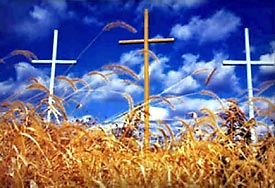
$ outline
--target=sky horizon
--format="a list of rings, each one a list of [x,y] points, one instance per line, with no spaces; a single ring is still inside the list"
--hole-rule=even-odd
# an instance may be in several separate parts
[[[222,66],[222,60],[245,60],[244,29],[248,27],[252,60],[275,61],[275,14],[275,3],[271,1],[250,0],[225,2],[204,0],[193,0],[133,1],[129,0],[101,1],[72,1],[58,0],[33,1],[1,0],[0,5],[0,16],[4,19],[0,24],[1,51],[0,56],[3,61],[0,65],[0,79],[1,101],[18,99],[28,102],[41,99],[39,93],[25,89],[33,82],[28,79],[33,77],[48,88],[51,65],[33,64],[25,56],[17,55],[10,57],[10,53],[15,50],[27,50],[32,52],[40,59],[51,59],[54,28],[58,30],[58,42],[57,59],[77,60],[76,65],[56,65],[56,77],[63,75],[70,79],[80,78],[90,85],[90,91],[86,88],[80,89],[86,84],[80,83],[76,84],[80,91],[75,92],[62,77],[55,80],[55,94],[64,99],[66,111],[71,118],[77,118],[89,115],[98,118],[100,122],[109,121],[128,110],[128,103],[123,93],[128,93],[134,99],[134,105],[143,102],[143,55],[140,51],[144,48],[142,44],[130,45],[119,45],[118,40],[143,39],[143,12],[146,7],[149,11],[149,38],[176,38],[173,43],[150,44],[149,49],[157,56],[158,60],[150,57],[150,95],[175,96],[181,99],[169,99],[176,109],[171,109],[168,105],[157,101],[151,101],[151,119],[171,119],[180,117],[190,119],[190,112],[198,112],[203,106],[215,111],[221,108],[218,102],[212,97],[200,94],[201,90],[210,90],[223,100],[231,98],[239,98],[241,107],[247,113],[247,105],[246,66]],[[251,67],[255,97],[267,83],[272,85],[258,96],[268,97],[274,104],[275,98],[275,66],[256,66]],[[127,74],[110,74],[111,69],[103,67],[112,64],[127,66],[139,76],[138,80]],[[105,26],[118,21],[131,25],[137,32],[119,26],[104,30]],[[88,75],[94,71],[99,71],[108,76],[108,82],[98,74]],[[206,85],[206,78],[213,72],[210,81]],[[267,108],[266,104],[260,104],[262,108]]]

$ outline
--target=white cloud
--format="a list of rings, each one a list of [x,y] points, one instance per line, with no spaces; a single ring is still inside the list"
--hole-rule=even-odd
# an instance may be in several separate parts
[[[143,54],[138,53],[138,50],[132,50],[132,51],[125,53],[122,54],[120,58],[120,61],[119,62],[123,65],[128,66],[126,67],[131,67],[133,66],[142,64],[144,61]]]
[[[163,80],[165,77],[164,69],[167,67],[166,63],[169,62],[169,58],[164,56],[165,57],[160,57],[159,56],[158,61],[154,60],[150,62],[149,63],[149,71],[150,79],[153,80]],[[144,77],[144,66],[143,63],[140,69],[139,76],[142,80]]]
[[[199,110],[203,108],[207,108],[214,112],[218,112],[221,108],[221,106],[219,102],[217,100],[213,99],[206,99],[201,96],[199,97],[182,97],[182,101],[180,101],[177,99],[171,99],[171,101],[175,106],[175,111],[170,111],[170,118],[174,118],[178,117],[178,116],[187,118],[187,117],[190,112],[199,112]]]
[[[6,97],[10,95],[11,95],[12,92],[14,88],[14,84],[12,79],[7,80],[2,82],[0,82],[0,87],[1,95],[4,95]]]
[[[166,63],[169,62],[169,58],[165,57],[160,57],[157,62],[155,59],[149,66],[149,72],[151,79],[161,79],[161,80],[165,78],[164,70],[167,66]]]
[[[260,58],[261,61],[265,61],[274,62],[275,60],[275,52],[271,53],[273,54],[269,54],[261,55]]]
[[[182,8],[186,8],[197,7],[205,3],[207,1],[205,0],[152,0],[150,1],[145,0],[141,1],[138,7],[138,9],[139,11],[144,9],[145,7],[148,8],[155,8],[153,7],[162,8],[171,8],[175,10],[178,10]]]
[[[44,82],[40,84],[46,84],[46,82],[45,82],[47,78],[46,74],[43,70],[39,69],[38,69],[34,67],[29,63],[23,62],[19,62],[19,63],[15,65],[16,75],[16,80],[19,81],[25,81],[29,79],[30,77],[34,77],[38,78],[40,82]]]
[[[196,55],[189,53],[185,54],[182,55],[183,60],[183,64],[187,65],[183,67],[185,68],[182,68],[182,72],[183,70],[184,72],[189,74],[194,71],[194,69],[197,67],[194,67],[198,60],[199,56],[200,55]]]
[[[89,16],[85,16],[83,19],[83,23],[87,25],[92,25],[103,26],[104,24],[104,23],[99,21],[96,17]]]
[[[197,89],[201,89],[205,88],[205,80],[212,70],[216,67],[217,69],[211,79],[208,85],[208,89],[221,94],[238,92],[241,90],[240,86],[239,81],[235,73],[235,67],[233,66],[228,67],[222,65],[222,60],[226,59],[226,56],[218,53],[214,56],[212,60],[207,62],[198,60],[199,56],[191,54],[182,54],[183,61],[182,66],[177,69],[179,70],[171,70],[166,73],[168,74],[163,75],[163,79],[162,83],[164,83],[165,88],[164,93],[183,94],[187,93],[196,92]],[[195,75],[191,73],[195,71],[203,70],[204,69],[208,70]]]
[[[274,74],[275,72],[275,66],[261,66],[259,67],[260,73],[261,74]],[[274,52],[270,54],[265,54],[260,56],[260,61],[274,62],[275,64],[275,52]]]
[[[87,86],[81,83],[77,84],[78,91],[73,91],[71,86],[69,85],[67,81],[61,80],[55,80],[55,86],[54,94],[62,98],[66,104],[73,101],[82,103],[81,102],[85,101],[85,104],[90,104],[88,103],[94,100],[100,102],[105,102],[111,100],[116,100],[123,101],[127,103],[126,99],[122,97],[123,93],[127,93],[133,97],[137,96],[143,92],[141,88],[129,83],[123,82],[123,79],[119,77],[119,75],[115,75],[108,76],[110,82],[106,83],[102,77],[98,75],[89,76],[86,74],[80,78],[90,85],[91,90],[89,93]],[[1,82],[0,83],[1,98],[3,99],[12,96],[13,99],[17,99],[21,98],[24,102],[25,101],[31,100],[33,96],[39,92],[38,90],[26,90],[26,87],[32,83],[28,82],[29,78],[33,77],[37,79],[41,84],[48,88],[49,86],[49,81],[50,69],[41,69],[35,68],[32,64],[24,62],[19,63],[14,66],[16,74],[15,79],[11,79]],[[102,74],[110,73],[110,71],[104,70]],[[73,78],[73,75],[65,75],[69,78]],[[36,98],[37,101],[42,98]]]
[[[49,78],[43,70],[38,69],[34,67],[30,64],[25,62],[20,62],[15,65],[14,70],[15,68],[16,75],[15,79],[11,79],[1,82],[0,83],[1,91],[2,97],[6,98],[7,97],[11,97],[18,98],[23,97],[25,101],[27,99],[32,96],[31,95],[32,93],[25,89],[32,82],[28,82],[29,78],[33,77],[37,79],[38,79],[39,82],[47,87],[49,82]]]
[[[28,38],[29,39],[33,40],[38,38],[39,37],[45,36],[55,28],[63,20],[72,18],[72,12],[68,11],[67,10],[67,5],[66,1],[62,0],[63,1],[47,1],[32,5],[29,9],[28,15],[26,16],[24,15],[21,20],[17,23],[13,25],[13,30],[19,35],[21,35]]]
[[[176,24],[172,29],[170,35],[171,35],[177,38],[178,39],[183,40],[187,40],[191,38],[194,33],[192,33],[192,29],[190,25],[189,27],[189,23],[188,25],[184,25]]]
[[[169,118],[169,111],[167,109],[159,107],[150,106],[149,111],[150,116],[150,120],[154,121],[159,120],[164,120],[168,118]]]
[[[66,10],[67,9],[67,5],[66,0],[59,0],[57,1],[49,0],[46,2],[58,11],[62,11],[61,12]]]
[[[89,84],[92,90],[90,97],[89,95],[89,100],[99,100],[104,101],[109,100],[116,99],[120,98],[121,100],[123,98],[121,97],[123,93],[127,93],[131,95],[135,96],[141,93],[142,91],[138,86],[128,83],[122,81],[124,80],[117,75],[113,74],[114,75],[108,76],[108,80],[107,84],[102,77],[97,75],[89,76],[85,75],[81,78],[84,80]],[[110,73],[110,71],[103,71],[100,73],[106,74]],[[83,89],[84,93],[87,91]]]
[[[232,13],[228,11],[224,10],[220,10],[210,17],[208,18],[203,19],[199,17],[192,17],[189,23],[185,25],[177,24],[171,29],[171,35],[180,40],[184,40],[195,39],[202,43],[203,42],[214,41],[218,41],[226,39],[232,32],[236,31],[239,26],[241,25],[241,21],[239,17],[236,16]]]
[[[198,82],[190,75],[183,78],[184,75],[182,73],[173,71],[169,71],[168,74],[167,78],[166,76],[166,80],[164,83],[167,88],[175,84],[178,86],[171,89],[170,93],[175,94],[180,94],[192,92],[199,88],[200,86]],[[180,80],[182,82],[179,84],[177,84]]]
[[[42,21],[46,19],[50,16],[50,14],[47,10],[35,5],[33,9],[30,13],[30,16],[35,19],[39,20],[43,20]]]
[[[175,1],[170,2],[172,1],[168,1],[168,2],[172,3],[174,8],[177,9],[183,7],[191,7],[198,6],[206,2],[206,0],[173,0]]]
[[[167,78],[165,84],[166,86],[170,86],[174,84],[183,78],[183,76],[181,72],[179,71],[170,70],[167,74]]]
[[[227,58],[224,54],[220,53],[215,54],[212,60],[206,62],[199,59],[199,55],[189,54],[188,54],[183,54],[182,56],[183,60],[182,65],[176,69],[169,69],[168,63],[170,59],[164,56],[159,55],[159,61],[151,61],[149,65],[150,80],[152,84],[151,83],[151,88],[156,89],[158,93],[165,94],[174,94],[181,95],[198,91],[198,89],[205,89],[205,79],[216,66],[217,69],[207,87],[214,92],[218,92],[221,94],[233,93],[237,93],[241,91],[239,80],[235,73],[235,66],[223,66],[222,61]],[[143,63],[140,66],[139,77],[143,80],[144,68]],[[132,56],[134,51],[130,51],[132,52],[123,55],[120,61],[124,64],[126,56]],[[201,69],[205,69],[209,70],[198,74],[193,74],[194,71],[203,70]],[[138,59],[138,61],[134,60],[132,65],[144,60]],[[131,62],[127,64],[131,66]]]
[[[275,66],[269,65],[264,65],[260,66],[256,66],[259,67],[259,71],[257,72],[255,71],[253,75],[253,82],[256,83],[255,86],[257,87],[257,85],[256,84],[259,83],[261,84],[261,82],[269,80],[275,80]],[[275,41],[271,41],[273,42],[270,42],[270,48],[271,52],[269,53],[264,54],[260,56],[259,61],[272,62],[275,64]]]

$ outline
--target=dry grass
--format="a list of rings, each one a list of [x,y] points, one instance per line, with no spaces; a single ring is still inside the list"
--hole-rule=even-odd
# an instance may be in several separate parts
[[[197,124],[193,126],[189,125],[182,120],[183,131],[180,137],[176,140],[169,125],[163,121],[159,121],[168,132],[161,128],[165,142],[153,144],[151,150],[146,151],[140,150],[140,144],[137,137],[129,132],[135,130],[135,123],[141,123],[142,112],[140,106],[134,107],[131,97],[125,93],[125,97],[129,101],[130,111],[124,120],[125,124],[120,136],[108,133],[98,126],[88,129],[86,127],[72,124],[65,121],[58,127],[53,123],[45,123],[37,108],[28,103],[18,101],[11,103],[2,103],[6,111],[0,118],[0,142],[0,181],[2,187],[275,187],[275,155],[274,136],[270,132],[256,144],[245,141],[234,141],[233,136],[236,132],[227,132],[218,126],[219,117],[206,108],[202,109],[204,116],[197,118]],[[224,112],[228,114],[224,122],[224,126],[233,126],[233,121],[243,121],[242,113],[236,104],[232,103],[231,109]],[[209,126],[208,131],[203,131],[203,137],[196,138],[199,129],[205,126]]]
[[[1,103],[3,111],[0,116],[0,187],[28,187],[32,188],[51,187],[101,187],[186,187],[194,188],[198,187],[224,188],[247,187],[251,188],[262,187],[275,188],[275,138],[270,129],[267,134],[256,143],[251,143],[251,136],[250,129],[257,125],[268,127],[267,125],[254,119],[248,120],[235,100],[228,100],[229,106],[225,105],[221,99],[213,92],[206,90],[201,91],[201,94],[213,97],[221,104],[221,112],[217,114],[206,108],[201,109],[202,117],[194,113],[194,124],[189,124],[182,119],[176,120],[182,124],[182,129],[179,135],[175,136],[170,125],[161,119],[157,121],[158,125],[157,130],[161,133],[157,141],[153,142],[148,150],[142,149],[144,104],[135,105],[131,96],[126,93],[120,94],[128,101],[129,109],[119,121],[113,123],[122,124],[122,127],[109,128],[98,125],[89,128],[78,123],[68,123],[66,111],[63,105],[65,99],[55,96],[51,96],[55,102],[52,106],[47,107],[49,94],[48,89],[35,78],[31,78],[32,84],[26,88],[30,90],[39,90],[45,93],[45,98],[36,105],[19,101]],[[138,75],[126,66],[111,64],[103,67],[103,69],[112,69],[111,74],[128,74],[134,81],[125,79],[124,83],[138,85],[134,82],[139,79]],[[91,85],[82,79],[59,76],[58,80],[67,83],[76,94],[85,88],[92,92]],[[268,117],[275,113],[275,104],[263,97],[254,97],[253,102],[265,103],[268,107],[265,111],[261,111],[257,114]],[[150,97],[150,100],[156,100],[168,105],[171,109],[176,110],[170,99],[182,100],[176,96],[165,96],[158,95]],[[61,124],[45,122],[44,118],[49,108],[61,117]],[[107,30],[119,26],[135,31],[123,22],[114,22],[103,29]],[[87,74],[89,76],[100,76],[108,84],[110,75],[104,74],[98,71],[94,71]],[[215,67],[204,81],[206,85],[212,80],[216,69]],[[31,59],[36,57],[25,51],[15,51],[14,54],[21,54]],[[192,74],[196,74],[209,69],[202,69]],[[74,101],[73,94],[66,97]],[[82,105],[76,101],[78,109]],[[79,83],[84,86],[79,88]]]

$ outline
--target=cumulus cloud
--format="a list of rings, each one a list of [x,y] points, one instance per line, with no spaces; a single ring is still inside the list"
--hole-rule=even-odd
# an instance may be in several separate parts
[[[170,92],[170,93],[175,94],[179,94],[181,95],[187,93],[193,92],[200,87],[200,86],[197,80],[194,79],[191,75],[184,77],[184,75],[179,72],[171,71],[169,71],[168,74],[166,81],[164,83],[167,88],[176,84],[177,84],[177,87],[172,88]],[[180,81],[182,82],[179,82]],[[181,84],[178,84],[179,83]]]
[[[49,78],[46,74],[45,70],[41,70],[34,67],[30,64],[25,62],[20,62],[16,64],[15,65],[15,69],[16,75],[15,79],[11,79],[1,82],[0,81],[1,99],[4,99],[8,97],[11,98],[11,97],[18,98],[22,97],[25,101],[26,100],[30,97],[31,97],[31,93],[25,89],[32,82],[28,82],[29,78],[33,77],[37,79],[42,84],[46,86],[49,84]]]
[[[184,102],[175,101],[175,107],[177,111],[176,114],[186,114],[192,112],[198,112],[200,109],[205,107],[213,111],[214,112],[216,112],[221,109],[221,105],[220,104],[217,100],[213,99],[205,99],[201,97],[184,97],[183,100]]]
[[[275,80],[275,66],[269,65],[264,65],[260,66],[256,66],[259,67],[259,71],[254,74],[253,79],[254,82],[257,88],[257,83],[260,83],[264,81],[271,80]],[[274,52],[264,54],[260,56],[259,61],[270,62],[271,62],[275,63],[275,42],[271,42],[270,44],[271,48],[271,52],[272,51]]]
[[[67,19],[72,17],[71,12],[67,10],[67,4],[65,0],[60,0],[62,1],[47,1],[31,5],[28,6],[30,6],[28,10],[28,15],[24,15],[17,23],[13,25],[13,29],[17,34],[28,38],[29,39],[33,40],[39,37],[41,37],[47,35],[53,29],[58,26],[61,20]]]
[[[236,31],[237,29],[241,24],[241,19],[232,13],[228,11],[224,10],[219,10],[219,11],[215,13],[215,14],[208,18],[204,18],[204,19],[197,16],[196,17],[192,17],[188,24],[183,25],[179,24],[176,24],[171,30],[170,36],[171,35],[180,40],[186,40],[195,39],[199,41],[201,43],[206,42],[210,42],[223,40],[230,36],[231,33]]]
[[[199,59],[199,55],[189,54],[183,54],[182,57],[183,59],[182,66],[177,69],[179,70],[169,70],[166,75],[162,76],[165,78],[163,82],[166,88],[163,93],[180,94],[184,94],[188,93],[195,92],[199,89],[205,88],[205,79],[216,66],[217,69],[212,77],[212,78],[208,85],[208,89],[221,94],[232,93],[236,93],[241,90],[240,86],[239,81],[235,73],[235,67],[233,66],[227,67],[222,65],[222,60],[228,58],[223,54],[217,53],[213,58],[213,59],[207,62]],[[204,71],[198,74],[193,74],[194,71],[204,70],[202,69],[206,69],[209,71]]]
[[[109,82],[105,82],[101,76],[94,74],[96,75],[89,76],[86,74],[79,78],[83,80],[87,83],[85,84],[79,82],[77,85],[78,90],[74,91],[68,82],[63,80],[55,80],[55,86],[54,94],[62,98],[66,104],[69,104],[77,102],[85,102],[86,105],[93,101],[101,102],[116,101],[123,101],[126,105],[127,101],[123,96],[122,97],[123,93],[127,93],[134,98],[142,93],[142,89],[136,85],[124,81],[125,77],[121,78],[120,75],[114,74],[108,76]],[[35,68],[32,64],[24,62],[20,62],[14,66],[16,75],[14,79],[11,79],[0,82],[1,100],[3,100],[8,97],[12,100],[20,99],[24,101],[32,100],[34,96],[39,93],[44,93],[37,90],[27,90],[26,87],[32,83],[27,80],[32,77],[37,79],[41,84],[48,88],[49,86],[49,81],[50,69],[43,69]],[[41,97],[46,97],[43,95],[37,95],[35,100],[38,101],[42,99]],[[101,74],[107,74],[111,72],[105,69]],[[67,77],[72,79],[75,76],[72,74],[70,75],[64,75]],[[89,89],[87,86],[88,83]]]
[[[260,66],[259,68],[260,74],[265,75],[270,75],[275,73],[275,66]],[[273,54],[266,54],[261,56],[260,59],[262,61],[274,62],[275,64],[275,53],[271,53]]]
[[[163,80],[165,78],[165,74],[164,71],[167,66],[167,64],[165,63],[169,62],[169,58],[164,56],[162,57],[159,56],[158,61],[154,60],[149,64],[149,69],[150,79],[153,80]],[[144,66],[143,63],[140,69],[139,75],[142,80],[144,77]]]
[[[150,1],[144,0],[142,1],[141,1],[138,7],[138,10],[141,10],[145,8],[155,8],[153,7],[160,8],[173,8],[174,10],[178,10],[182,8],[188,8],[197,7],[205,3],[207,1],[205,0],[159,0],[152,0]]]
[[[169,118],[169,110],[168,110],[164,108],[151,106],[149,109],[150,119],[153,121],[159,120],[163,120]]]
[[[85,16],[83,19],[83,23],[87,25],[92,25],[103,26],[104,24],[104,23],[98,20],[98,18],[91,16]]]
[[[14,88],[12,88],[16,85],[14,85],[14,81],[11,79],[10,79],[0,82],[0,86],[1,94],[2,96],[3,94],[4,98],[10,96],[12,93]]]
[[[274,62],[275,65],[275,48],[273,48],[274,52],[272,53],[265,54],[260,56],[260,61],[273,62]],[[259,68],[260,74],[264,74],[263,75],[275,73],[275,66],[260,66]]]
[[[120,61],[119,62],[123,65],[130,67],[134,67],[133,66],[142,64],[144,61],[143,54],[138,53],[138,50],[132,50],[132,51],[125,53],[122,54],[120,58]]]
[[[86,73],[82,78],[84,80],[88,83],[92,90],[92,91],[89,96],[89,101],[96,100],[104,101],[113,100],[122,100],[122,94],[125,93],[135,96],[142,93],[142,92],[141,88],[136,85],[129,83],[125,82],[123,78],[120,78],[119,75],[114,74],[110,76],[108,76],[108,82],[105,82],[104,80],[101,76],[97,75],[88,76]],[[110,73],[110,71],[102,71],[101,74],[106,74]],[[83,90],[84,93],[86,93],[86,90]]]
[[[241,90],[239,80],[236,75],[234,66],[227,67],[222,65],[222,60],[227,59],[226,55],[217,52],[210,61],[204,61],[199,59],[199,55],[193,54],[182,54],[182,65],[176,69],[172,69],[168,66],[169,58],[159,54],[156,55],[159,57],[159,62],[152,60],[150,62],[150,70],[151,94],[155,93],[160,94],[163,96],[173,94],[173,95],[184,96],[188,93],[195,93],[205,88],[205,79],[212,70],[217,66],[217,70],[214,75],[207,88],[214,92],[221,94],[235,93],[238,94]],[[123,82],[124,77],[120,77],[119,75],[113,75],[109,76],[109,83],[105,83],[103,79],[99,76],[90,76],[84,75],[82,78],[89,83],[93,91],[89,96],[89,101],[94,101],[94,100],[103,102],[110,101],[126,101],[122,96],[123,93],[127,93],[131,95],[136,103],[136,102],[141,100],[143,96],[143,92],[142,88],[135,86],[135,85]],[[136,72],[139,72],[140,79],[138,82],[142,87],[143,79],[143,57],[135,53],[135,50],[121,55],[119,64],[130,65],[130,67],[135,67]],[[197,98],[188,98],[188,105],[177,103],[176,110],[180,112],[185,111],[181,105],[184,105],[185,110],[190,112],[195,109],[198,109],[203,106],[208,107],[214,110],[217,109],[218,105],[217,101]],[[208,69],[208,71],[197,74],[192,74],[195,70]],[[162,113],[168,116],[176,113],[172,112],[166,113]],[[103,71],[106,75],[108,72]],[[129,58],[133,60],[128,60]]]
[[[49,12],[47,10],[35,5],[33,8],[34,9],[30,12],[30,16],[35,19],[38,20],[42,20],[42,21],[46,19],[49,15]]]
[[[66,11],[67,7],[67,4],[65,0],[61,0],[57,1],[48,0],[47,3],[52,6],[52,7],[58,11],[62,11],[60,12]]]

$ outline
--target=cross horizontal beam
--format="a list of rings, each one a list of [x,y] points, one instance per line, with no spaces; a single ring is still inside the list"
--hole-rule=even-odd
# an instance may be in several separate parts
[[[148,39],[148,43],[155,43],[170,42],[174,42],[174,38],[156,38],[154,39]],[[134,39],[132,40],[121,40],[120,39],[119,44],[140,44],[144,43],[144,39]]]
[[[223,65],[247,65],[247,61],[237,60],[224,60],[223,63]],[[261,61],[250,61],[250,64],[253,65],[262,65],[266,66],[271,65],[275,66],[275,62]]]

